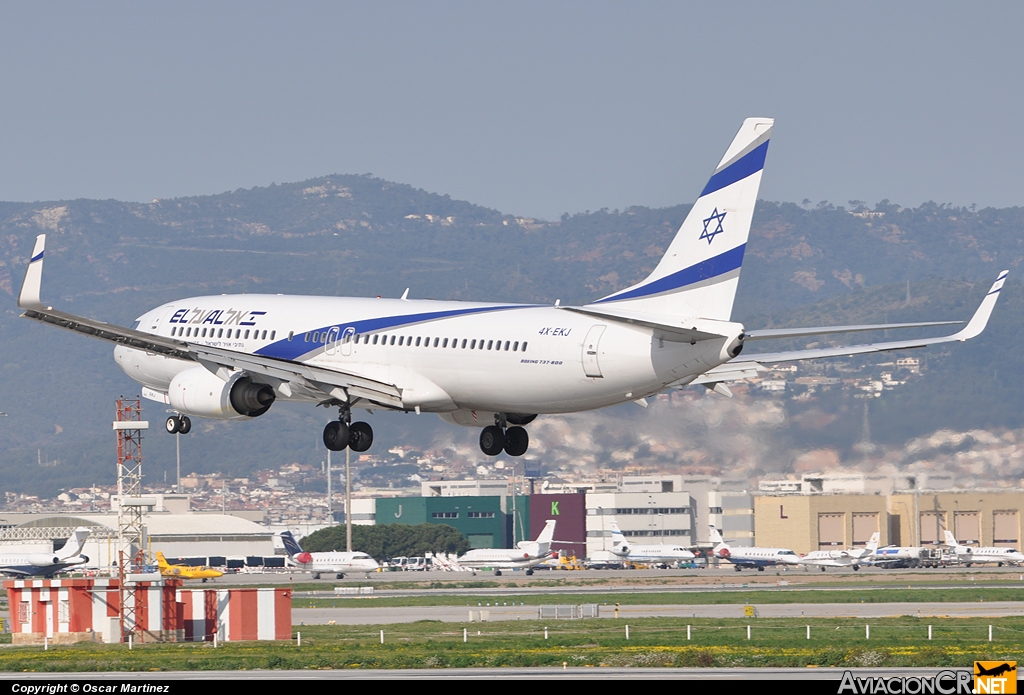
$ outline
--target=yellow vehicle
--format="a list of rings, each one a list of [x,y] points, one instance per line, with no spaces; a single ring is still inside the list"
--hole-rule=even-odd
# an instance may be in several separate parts
[[[188,579],[200,579],[205,583],[208,579],[221,577],[224,573],[222,571],[206,566],[193,566],[177,564],[173,565],[169,564],[162,552],[158,551],[156,557],[159,570],[162,576],[175,578]]]

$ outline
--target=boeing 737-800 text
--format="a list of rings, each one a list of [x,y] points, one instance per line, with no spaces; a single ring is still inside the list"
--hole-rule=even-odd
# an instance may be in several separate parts
[[[754,376],[773,363],[919,347],[972,338],[984,330],[1007,272],[1002,272],[970,322],[959,333],[933,338],[753,355],[737,359],[746,345],[755,340],[881,329],[943,325],[957,322],[847,326],[749,331],[730,317],[772,128],[773,119],[747,118],[654,271],[639,283],[581,306],[470,303],[449,301],[265,295],[257,294],[196,297],[167,303],[142,315],[131,329],[57,311],[40,300],[45,235],[38,236],[18,299],[23,316],[116,343],[114,359],[142,388],[142,396],[170,405],[177,414],[167,419],[167,432],[188,433],[192,416],[240,421],[263,415],[278,399],[336,407],[339,416],[324,427],[323,442],[331,450],[367,451],[374,437],[369,423],[352,420],[353,409],[385,409],[436,413],[449,423],[481,428],[480,445],[485,454],[524,455],[529,444],[526,426],[539,414],[578,412],[633,401],[692,383],[729,395],[725,382]]]

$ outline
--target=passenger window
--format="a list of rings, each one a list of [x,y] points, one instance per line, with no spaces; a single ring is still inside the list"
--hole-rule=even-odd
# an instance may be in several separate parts
[[[395,344],[396,337],[392,335],[390,338],[389,345],[394,346]]]
[[[202,331],[201,337],[205,338],[207,334],[207,328],[203,328]]]
[[[476,341],[475,339],[471,341],[470,349],[475,349],[476,345]]]
[[[461,346],[464,350],[467,346],[467,339],[463,339],[462,342]]]
[[[313,332],[312,338],[312,342],[317,343],[319,343],[319,332],[317,332],[319,331]]]
[[[508,351],[510,346],[510,342],[509,341],[505,341],[504,346],[504,351]]]
[[[443,341],[442,347],[445,348],[449,347],[448,346],[449,339],[447,338],[446,337]]]
[[[310,342],[311,338],[311,334],[308,332],[307,331],[304,335],[304,341],[306,342]]]
[[[513,345],[513,351],[518,351],[519,347],[519,341],[515,341]]]
[[[421,337],[418,337],[417,336],[415,345],[418,347],[421,345]]]
[[[493,345],[493,341],[488,341],[487,348],[489,350],[491,350]]]
[[[398,339],[398,345],[401,346],[403,345],[404,341],[404,337],[400,336]]]
[[[378,340],[379,336],[375,334],[373,337],[373,344],[376,345],[378,344]]]
[[[329,336],[329,332],[326,331],[321,333],[321,343],[327,344]]]
[[[263,329],[261,339],[264,340],[267,338],[267,331]]]
[[[274,340],[276,335],[276,331],[272,331],[270,335],[270,339],[273,340]]]
[[[246,339],[249,339],[250,330],[248,329],[246,329],[244,334],[244,338]]]
[[[435,347],[435,348],[439,346],[440,339],[436,337],[434,338],[433,347]]]
[[[292,341],[294,336],[294,332],[292,331],[290,331],[287,339],[288,341]]]
[[[522,351],[525,352],[527,348],[527,342],[524,341],[522,345]]]

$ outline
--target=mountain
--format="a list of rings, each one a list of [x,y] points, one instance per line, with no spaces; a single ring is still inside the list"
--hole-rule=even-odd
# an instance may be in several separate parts
[[[112,363],[109,345],[19,319],[14,299],[36,233],[49,234],[43,299],[73,312],[127,325],[156,304],[189,295],[250,292],[398,296],[408,286],[413,297],[534,302],[580,303],[636,282],[653,268],[690,206],[599,210],[548,221],[518,217],[369,176],[336,175],[295,183],[145,204],[88,200],[0,204],[0,290],[10,297],[0,316],[0,407],[0,469],[5,491],[45,491],[114,479],[113,400],[139,391]],[[884,201],[872,209],[759,202],[736,304],[736,316],[753,327],[809,321],[815,324],[967,317],[1000,268],[1016,269],[1024,255],[1019,234],[1024,215],[1020,208],[973,210],[930,203],[908,210]],[[1021,427],[1021,370],[1012,354],[1021,320],[1018,285],[1010,283],[987,335],[934,361],[928,378],[902,393],[876,426],[873,435],[892,441],[923,435],[963,415],[980,426]],[[324,456],[319,439],[326,413],[302,406],[279,407],[249,423],[203,423],[182,444],[187,470],[241,472],[295,460],[317,462]],[[378,448],[413,440],[426,444],[446,426],[432,416],[373,415]],[[160,477],[174,467],[173,439],[154,431],[144,443],[148,475]],[[158,405],[144,402],[144,416],[159,425],[165,415]],[[472,440],[474,431],[459,429],[454,436]]]

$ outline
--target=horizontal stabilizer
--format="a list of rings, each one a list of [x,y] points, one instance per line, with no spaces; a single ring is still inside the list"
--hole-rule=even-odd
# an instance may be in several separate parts
[[[747,331],[745,341],[833,334],[856,332],[940,326],[951,325],[959,325],[965,323],[962,321],[945,321],[939,322],[902,323],[890,324],[858,325],[823,327],[769,329],[760,329]]]
[[[695,327],[685,327],[679,322],[673,322],[667,317],[650,315],[642,312],[617,309],[594,308],[590,306],[560,306],[561,309],[606,320],[641,326],[655,330],[660,338],[673,342],[683,342],[692,343],[700,341],[724,338],[722,334],[699,330]],[[709,320],[702,320],[701,324],[706,324]]]

